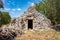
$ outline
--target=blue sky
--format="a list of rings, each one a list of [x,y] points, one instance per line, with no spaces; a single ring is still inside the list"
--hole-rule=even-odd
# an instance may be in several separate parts
[[[12,18],[20,16],[20,15],[26,11],[29,7],[34,5],[34,3],[37,3],[42,0],[3,0],[4,6],[4,10],[0,10],[2,11],[9,12],[9,14],[10,14]]]

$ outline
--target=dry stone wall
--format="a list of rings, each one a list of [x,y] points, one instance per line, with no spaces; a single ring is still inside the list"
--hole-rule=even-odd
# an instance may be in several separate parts
[[[33,21],[33,29],[37,29],[35,30],[40,29],[46,29],[50,28],[51,25],[51,21],[43,15],[37,11],[36,11],[34,7],[30,7],[26,12],[23,13],[25,14],[23,14],[19,17],[17,22],[19,25],[19,27],[23,30],[27,30],[28,28],[28,20],[32,19]],[[20,23],[18,23],[18,22],[19,22]]]

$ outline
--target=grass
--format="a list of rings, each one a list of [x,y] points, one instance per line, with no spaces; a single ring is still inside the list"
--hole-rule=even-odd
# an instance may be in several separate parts
[[[20,37],[18,36],[14,39],[16,40],[60,40],[60,32],[58,31],[52,30],[48,30],[38,31],[32,30],[28,30],[24,32],[26,33],[20,36]]]

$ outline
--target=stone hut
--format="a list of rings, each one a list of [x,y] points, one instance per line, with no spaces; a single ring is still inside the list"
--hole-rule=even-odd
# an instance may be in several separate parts
[[[39,30],[39,29],[49,29],[51,27],[51,21],[41,13],[37,11],[36,10],[34,7],[30,7],[29,9],[27,9],[27,11],[24,12],[25,13],[20,16],[21,16],[15,19],[15,22],[12,23],[12,21],[9,26],[8,28],[11,28],[11,29],[16,29],[16,30],[28,30],[28,29],[35,29],[35,30]],[[13,21],[13,20],[12,20]],[[12,24],[12,25],[11,25]]]
[[[18,27],[21,27],[19,28],[23,30],[32,29],[37,29],[35,30],[40,29],[46,29],[50,27],[51,25],[51,21],[48,19],[43,15],[39,12],[37,11],[36,10],[34,7],[30,7],[25,13],[24,11],[24,15],[23,13],[16,21],[16,25],[17,23]]]

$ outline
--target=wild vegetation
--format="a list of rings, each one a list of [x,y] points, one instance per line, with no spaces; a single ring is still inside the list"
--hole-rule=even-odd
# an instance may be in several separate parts
[[[17,40],[60,40],[60,32],[53,30],[39,30],[41,31],[33,30],[28,30],[24,32],[26,33],[20,36],[19,35],[14,39]]]
[[[36,10],[43,13],[46,17],[50,19],[52,23],[52,25],[60,24],[60,17],[59,19],[60,15],[60,0],[42,0],[42,2],[37,3],[35,6]]]
[[[0,27],[5,24],[6,24],[10,23],[11,19],[11,18],[8,12],[0,12]]]

